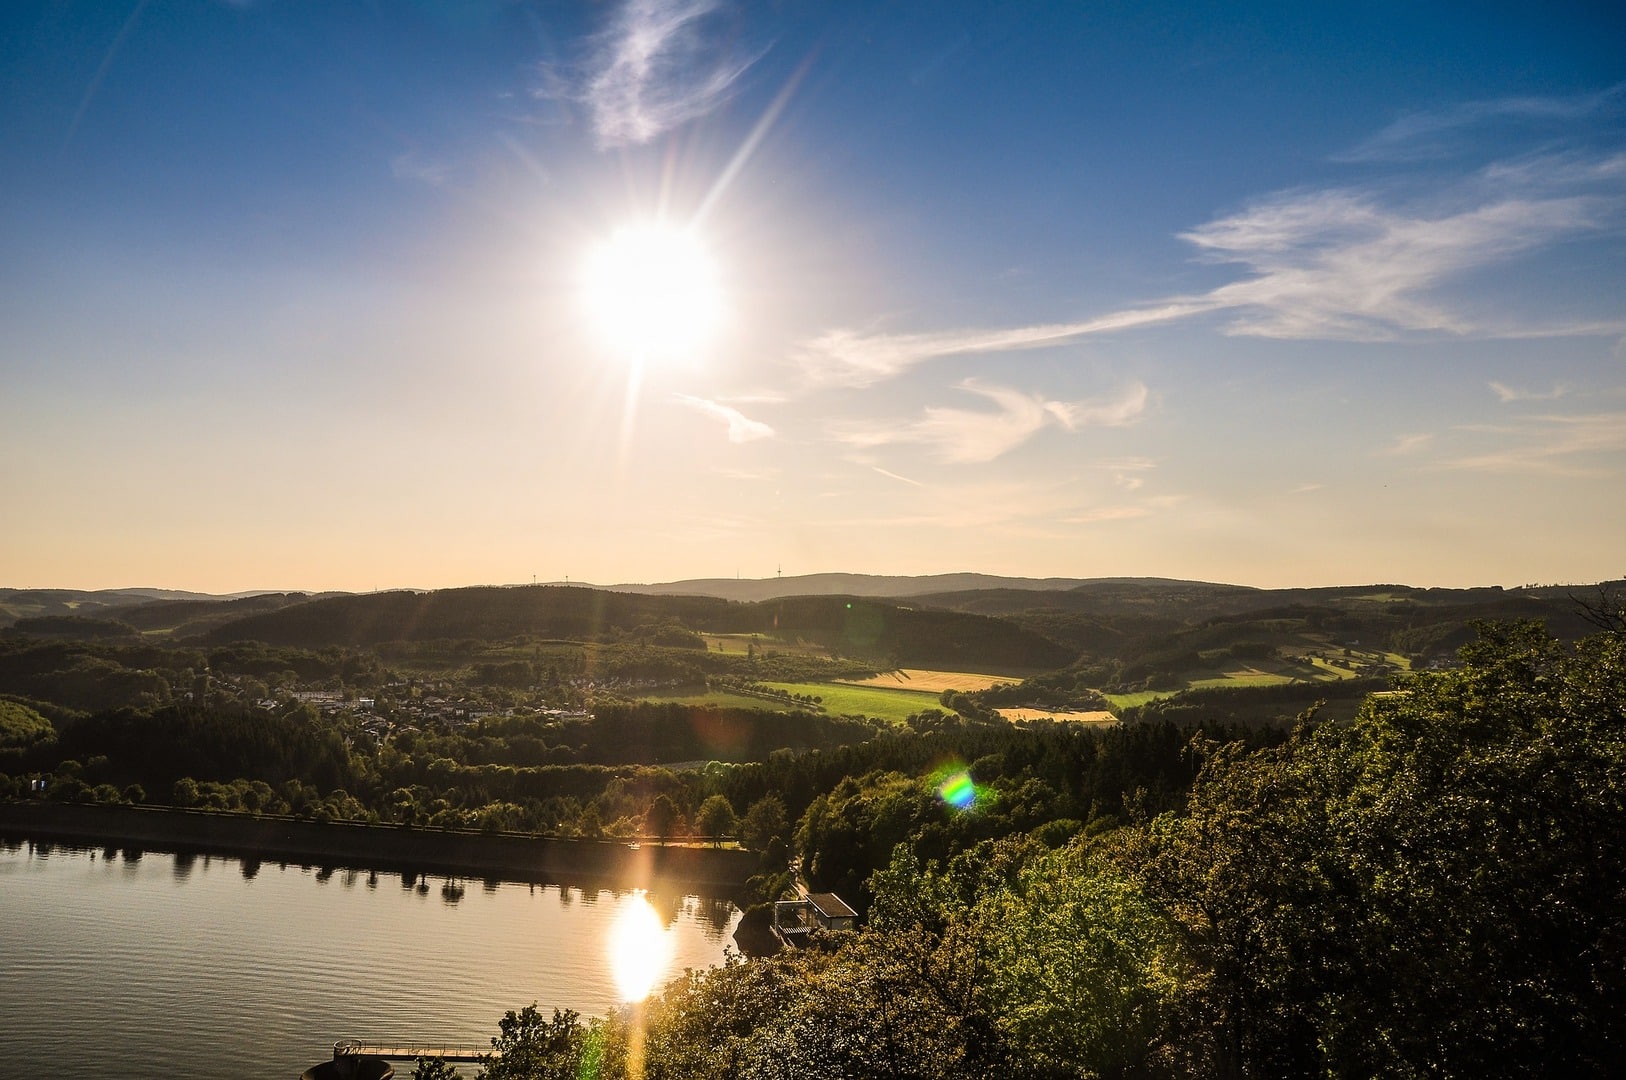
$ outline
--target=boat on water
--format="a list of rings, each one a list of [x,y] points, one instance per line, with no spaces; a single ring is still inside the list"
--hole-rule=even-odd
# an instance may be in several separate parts
[[[395,1074],[395,1068],[389,1062],[382,1058],[361,1053],[362,1044],[354,1040],[342,1040],[334,1044],[332,1059],[313,1066],[302,1073],[300,1080],[391,1080]]]

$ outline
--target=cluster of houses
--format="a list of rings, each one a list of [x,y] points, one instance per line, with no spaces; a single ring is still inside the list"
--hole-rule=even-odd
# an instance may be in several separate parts
[[[507,715],[513,710],[492,708],[485,703],[468,699],[435,696],[409,697],[410,687],[405,683],[395,683],[384,688],[399,693],[389,718],[377,713],[377,698],[369,696],[347,697],[343,690],[295,690],[280,698],[263,698],[256,702],[257,707],[272,712],[292,700],[315,707],[324,718],[346,718],[356,720],[363,731],[380,741],[397,726],[421,728],[432,723],[458,729],[491,716]],[[593,714],[586,709],[547,707],[534,710],[538,714],[557,720],[591,720]]]

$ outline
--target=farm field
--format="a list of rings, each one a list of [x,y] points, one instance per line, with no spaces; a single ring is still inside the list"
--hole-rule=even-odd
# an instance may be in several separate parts
[[[887,688],[939,694],[947,690],[966,692],[983,690],[998,684],[1016,682],[1020,680],[1009,677],[984,674],[921,669],[898,669],[893,671],[883,672],[862,680],[850,679],[836,680],[844,685]]]
[[[1113,724],[1119,722],[1112,712],[1103,710],[1083,712],[1070,712],[1022,707],[997,708],[998,714],[1008,720],[1023,720],[1050,719],[1061,721],[1095,724]]]
[[[1225,672],[1213,677],[1187,681],[1187,688],[1238,687],[1255,687],[1277,685],[1307,681],[1287,675],[1259,670],[1255,668],[1246,668]]]
[[[923,691],[882,688],[833,683],[791,683],[769,682],[763,685],[793,693],[820,697],[826,713],[832,715],[861,715],[901,723],[910,715],[926,709],[940,707],[936,694]]]

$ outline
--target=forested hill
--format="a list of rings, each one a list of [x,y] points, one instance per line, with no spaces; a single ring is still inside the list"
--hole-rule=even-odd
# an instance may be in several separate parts
[[[779,598],[820,596],[842,598],[857,597],[903,599],[930,593],[943,593],[993,589],[1006,589],[1025,592],[1048,592],[1068,590],[1084,583],[1084,578],[1023,578],[964,572],[930,575],[879,575],[852,573],[823,573],[761,579],[689,579],[665,583],[604,585],[610,591],[660,595],[704,595],[745,602],[754,602]]]
[[[575,587],[532,586],[512,588],[463,588],[424,593],[398,592],[324,598],[254,615],[212,628],[204,637],[213,642],[255,640],[270,644],[313,648],[335,645],[363,646],[398,640],[501,639],[522,635],[577,640],[614,639],[623,632],[664,624],[695,633],[764,633],[803,638],[844,655],[907,663],[974,663],[1011,668],[1052,668],[1069,663],[1076,654],[1040,633],[998,618],[936,609],[916,609],[858,597],[789,597],[749,605],[698,596],[652,596]]]
[[[1570,593],[1586,598],[1596,591],[1596,586],[1505,588],[1495,586],[1470,588],[1424,588],[1395,584],[1269,589],[1202,582],[1161,579],[1104,579],[1082,583],[1070,589],[1042,592],[1006,587],[925,593],[912,598],[914,603],[1000,616],[1043,610],[1079,612],[1099,616],[1171,617],[1183,623],[1295,607],[1353,611],[1390,608],[1419,609],[1474,609],[1484,618],[1526,618],[1576,607]]]
[[[746,630],[748,620],[737,604],[708,597],[659,597],[614,593],[581,587],[535,586],[510,588],[476,587],[420,592],[402,591],[331,597],[242,618],[211,630],[205,637],[211,641],[253,640],[288,646],[369,645],[396,640],[498,639],[522,635],[589,641],[616,629],[672,620],[691,630]]]

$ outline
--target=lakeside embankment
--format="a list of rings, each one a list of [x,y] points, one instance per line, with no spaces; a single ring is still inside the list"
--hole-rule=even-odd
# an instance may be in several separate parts
[[[577,883],[585,879],[627,888],[648,888],[654,882],[710,886],[725,896],[739,897],[747,878],[757,870],[757,856],[742,850],[550,838],[345,823],[319,823],[300,819],[143,807],[16,801],[0,803],[0,837],[207,853],[326,866],[503,879],[539,883]]]

